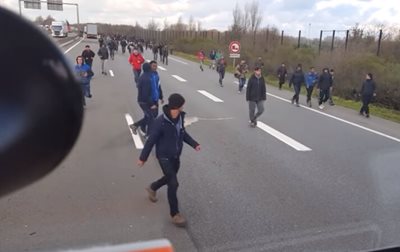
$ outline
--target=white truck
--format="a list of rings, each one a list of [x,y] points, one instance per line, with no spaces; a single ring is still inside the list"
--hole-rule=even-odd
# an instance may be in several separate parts
[[[87,36],[87,38],[92,38],[97,39],[98,33],[97,29],[97,25],[95,24],[87,24],[86,30]]]
[[[53,21],[50,28],[51,28],[53,38],[54,37],[67,37],[68,35],[69,29],[67,23],[64,21]]]

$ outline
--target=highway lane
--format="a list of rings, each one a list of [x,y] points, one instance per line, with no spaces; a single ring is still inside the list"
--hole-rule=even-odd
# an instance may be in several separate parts
[[[197,116],[199,120],[188,127],[189,132],[204,146],[202,152],[195,153],[187,147],[182,157],[179,195],[182,211],[189,220],[187,231],[174,228],[169,222],[165,189],[160,190],[160,201],[156,204],[148,203],[143,188],[161,174],[155,160],[151,158],[144,168],[134,167],[140,151],[135,149],[125,118],[125,113],[129,113],[137,121],[142,113],[136,104],[136,91],[127,56],[117,55],[115,61],[109,61],[108,67],[115,75],[104,77],[97,72],[92,84],[94,97],[88,103],[85,113],[85,124],[78,143],[72,153],[59,169],[38,183],[0,201],[1,222],[3,227],[0,231],[0,251],[38,250],[82,246],[94,244],[126,242],[144,239],[167,237],[177,246],[178,251],[232,251],[293,250],[294,246],[299,250],[359,250],[395,244],[398,239],[399,202],[397,181],[400,175],[396,169],[399,161],[399,143],[303,108],[297,108],[269,95],[265,113],[259,120],[310,148],[308,152],[298,151],[260,129],[248,128],[247,107],[243,94],[239,95],[232,75],[227,75],[224,89],[217,86],[217,74],[208,70],[200,72],[197,64],[180,59],[187,64],[172,60],[168,66],[161,65],[167,71],[159,70],[164,93],[180,92],[188,99],[185,108],[189,117]],[[354,116],[351,111],[330,107],[328,113],[371,126],[388,134],[399,133],[397,124],[388,123],[373,125],[378,119],[367,121]],[[83,42],[66,55],[72,62],[87,42],[97,51],[96,42],[92,40]],[[224,101],[215,102],[197,91],[204,90]],[[268,91],[283,97],[290,97],[290,93],[269,88]],[[176,75],[188,81],[182,82],[171,76]],[[95,70],[100,68],[96,59]],[[146,52],[146,59],[152,57]]]

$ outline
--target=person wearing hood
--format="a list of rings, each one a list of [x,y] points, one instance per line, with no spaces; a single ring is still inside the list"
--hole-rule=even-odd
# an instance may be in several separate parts
[[[141,131],[148,136],[149,132],[154,116],[154,110],[156,110],[158,105],[154,100],[152,93],[152,72],[151,67],[149,63],[145,63],[143,66],[143,73],[140,77],[138,81],[138,96],[137,100],[142,111],[143,109],[144,117],[140,120],[129,126],[134,134],[137,134],[137,130],[140,126]]]
[[[299,95],[301,90],[301,86],[304,82],[305,84],[305,79],[304,74],[302,70],[302,66],[303,65],[299,64],[298,65],[295,72],[293,74],[290,81],[289,86],[290,86],[293,84],[295,94],[294,95],[292,98],[291,102],[293,105],[295,101],[296,102],[296,106],[299,107]]]
[[[369,103],[371,102],[372,98],[376,96],[376,84],[374,80],[373,81],[373,77],[372,73],[368,73],[365,80],[362,85],[361,92],[362,102],[362,106],[360,110],[360,115],[365,115],[368,119],[369,117]]]
[[[325,108],[324,103],[326,103],[328,100],[330,96],[329,94],[332,86],[332,77],[329,72],[329,69],[324,67],[323,72],[319,78],[317,89],[319,89],[320,90],[319,107],[321,110]]]
[[[180,158],[184,142],[189,145],[197,151],[200,151],[200,144],[195,141],[186,131],[184,126],[185,112],[183,112],[183,106],[186,100],[180,94],[174,93],[168,99],[168,104],[163,106],[163,114],[158,117],[154,122],[154,126],[137,162],[138,166],[142,167],[147,160],[155,144],[156,148],[156,158],[157,158],[164,176],[158,180],[150,184],[146,189],[150,202],[157,202],[156,191],[166,184],[168,186],[167,192],[170,211],[170,215],[174,224],[179,227],[185,227],[186,221],[179,211],[177,195],[178,184],[177,174],[180,167]]]
[[[254,70],[254,74],[250,78],[247,85],[246,94],[246,101],[248,102],[249,106],[250,127],[256,128],[257,123],[257,119],[264,111],[264,103],[266,99],[266,87],[264,78],[261,72],[261,68],[257,67]],[[257,113],[254,112],[257,106]]]

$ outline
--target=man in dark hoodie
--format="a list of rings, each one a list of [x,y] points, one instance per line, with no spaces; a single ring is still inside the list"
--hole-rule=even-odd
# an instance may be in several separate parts
[[[299,107],[299,96],[301,89],[302,84],[304,84],[305,83],[305,79],[304,74],[302,70],[302,66],[303,65],[299,64],[298,65],[295,72],[292,75],[289,85],[290,86],[293,84],[295,94],[294,95],[291,101],[293,105],[295,101],[296,102],[296,106]]]
[[[373,75],[370,73],[369,72],[366,76],[366,80],[363,82],[361,90],[362,102],[363,103],[361,108],[360,111],[360,115],[364,115],[364,112],[367,118],[369,118],[369,104],[374,96],[376,96],[376,92],[375,94],[376,89],[376,85],[373,79]]]
[[[332,86],[332,77],[329,72],[329,69],[324,67],[323,72],[319,78],[317,89],[319,89],[320,94],[319,103],[319,107],[321,110],[325,108],[324,103],[329,100],[330,94],[330,90]]]
[[[151,67],[149,63],[145,63],[143,66],[143,73],[140,77],[138,81],[138,96],[137,100],[145,116],[140,120],[131,125],[130,126],[134,134],[137,134],[137,129],[139,128],[148,135],[154,116],[153,113],[157,108],[157,103],[153,100],[152,93],[152,74]]]
[[[98,54],[101,60],[101,64],[102,74],[107,75],[105,68],[106,61],[107,61],[109,57],[109,53],[106,45],[103,43],[101,47],[98,51]]]
[[[246,100],[249,104],[250,127],[256,127],[257,123],[257,119],[264,111],[264,103],[266,99],[266,87],[264,78],[261,73],[261,68],[257,67],[254,70],[254,74],[250,78],[247,85],[246,94]],[[257,106],[257,113],[254,112]]]
[[[200,151],[200,146],[186,131],[184,125],[185,112],[183,112],[183,106],[185,102],[184,98],[179,94],[172,94],[168,99],[168,104],[163,107],[163,114],[161,115],[155,120],[153,129],[141,153],[138,163],[140,167],[146,162],[154,145],[156,145],[156,156],[161,167],[164,176],[160,179],[154,182],[146,189],[150,201],[157,202],[156,191],[165,185],[169,186],[167,192],[170,209],[170,215],[174,224],[179,227],[183,227],[187,224],[185,218],[181,215],[178,207],[177,190],[179,185],[178,183],[177,174],[180,167],[180,157],[184,142],[193,147],[196,151]]]

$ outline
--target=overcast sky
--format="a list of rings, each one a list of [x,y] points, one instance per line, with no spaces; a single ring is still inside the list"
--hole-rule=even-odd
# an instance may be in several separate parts
[[[320,30],[347,29],[358,23],[362,25],[377,24],[400,27],[400,5],[398,0],[326,0],[322,1],[312,0],[259,0],[261,11],[263,15],[262,26],[273,26],[289,34],[294,35],[301,29],[304,36],[317,37]],[[102,22],[116,24],[128,24],[133,25],[138,21],[143,27],[153,18],[160,23],[161,29],[165,19],[170,24],[176,22],[180,15],[187,24],[191,14],[195,20],[201,21],[202,27],[208,29],[226,30],[232,23],[232,11],[236,2],[231,0],[89,0],[68,0],[64,2],[79,3],[80,19],[81,23],[92,22]],[[34,10],[22,9],[23,15],[32,20],[39,15],[46,16],[50,14],[58,20],[68,19],[71,23],[76,23],[76,9],[72,6],[65,6],[63,12],[53,11],[47,11],[45,4],[42,4],[42,10]],[[18,13],[18,0],[0,0],[0,4]],[[242,0],[237,2],[242,6],[248,1]]]

